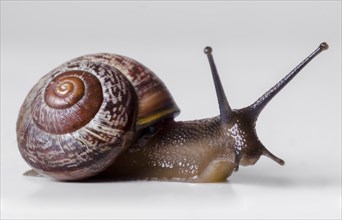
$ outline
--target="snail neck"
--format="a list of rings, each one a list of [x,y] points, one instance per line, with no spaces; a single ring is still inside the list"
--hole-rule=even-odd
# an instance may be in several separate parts
[[[187,121],[179,121],[169,120],[165,121],[160,125],[155,125],[154,133],[146,133],[123,153],[105,173],[105,175],[125,179],[140,179],[151,180],[155,179],[162,180],[201,182],[207,182],[224,181],[232,172],[234,164],[234,151],[229,143],[229,137],[225,136],[221,127],[220,116],[210,118]]]

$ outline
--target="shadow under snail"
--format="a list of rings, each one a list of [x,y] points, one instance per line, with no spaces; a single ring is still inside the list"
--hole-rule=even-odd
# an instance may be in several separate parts
[[[32,168],[31,175],[44,175],[59,180],[81,180],[98,175],[120,180],[158,180],[192,182],[215,182],[224,181],[241,166],[254,165],[263,154],[281,165],[285,162],[268,151],[257,137],[255,126],[259,114],[271,99],[293,79],[300,70],[329,45],[324,42],[311,54],[273,87],[248,107],[236,110],[231,108],[227,100],[215,65],[210,46],[204,49],[209,61],[219,104],[220,115],[211,118],[189,121],[174,121],[180,111],[163,82],[150,70],[133,59],[118,55],[104,53],[88,55],[76,58],[61,65],[40,79],[27,96],[20,110],[16,128],[18,145],[21,155]]]

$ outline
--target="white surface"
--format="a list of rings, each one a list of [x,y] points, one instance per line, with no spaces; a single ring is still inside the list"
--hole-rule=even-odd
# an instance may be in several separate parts
[[[215,218],[341,218],[341,1],[263,2],[163,2],[66,2],[1,2],[1,219],[17,218],[33,219],[44,218]],[[317,47],[321,41],[327,41],[330,47],[305,68],[267,107],[259,118],[257,128],[260,139],[272,152],[285,160],[287,165],[281,167],[264,157],[253,167],[242,168],[230,178],[229,182],[217,184],[201,184],[142,182],[61,183],[41,178],[25,177],[21,174],[29,168],[22,159],[16,145],[15,123],[20,106],[29,90],[41,76],[68,59],[85,54],[99,52],[110,52],[126,55],[138,60],[156,72],[169,88],[182,111],[179,120],[202,118],[218,114],[217,102],[207,60],[202,51],[205,46],[210,45],[214,48],[214,56],[232,108],[241,108],[251,103],[274,84]]]

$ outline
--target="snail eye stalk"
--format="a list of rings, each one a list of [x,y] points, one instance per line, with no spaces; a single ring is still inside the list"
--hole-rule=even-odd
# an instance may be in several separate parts
[[[315,57],[321,52],[328,49],[329,45],[324,42],[319,45],[319,47],[306,58],[299,64],[289,73],[275,85],[265,93],[251,105],[248,107],[249,115],[256,120],[260,113],[263,109],[269,102],[271,99],[275,97],[277,93],[281,91],[302,69]]]
[[[224,91],[215,63],[212,54],[212,48],[207,46],[204,50],[205,54],[207,54],[214,82],[218,101],[220,110],[221,121],[222,125],[228,124],[232,110],[229,104]]]

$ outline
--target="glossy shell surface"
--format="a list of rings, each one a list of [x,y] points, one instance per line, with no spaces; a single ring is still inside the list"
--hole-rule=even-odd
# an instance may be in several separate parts
[[[106,53],[99,53],[97,54],[92,54],[83,56],[70,61],[73,62],[79,60],[88,60],[91,62],[99,62],[114,67],[126,76],[136,90],[139,102],[139,107],[137,123],[137,127],[140,128],[146,127],[159,121],[163,118],[175,118],[180,112],[180,111],[174,100],[164,83],[159,79],[157,75],[144,65],[130,58],[124,56]]]
[[[26,98],[21,108],[17,124],[17,135],[20,152],[29,165],[41,173],[61,180],[80,179],[94,175],[109,166],[120,152],[127,147],[127,142],[131,140],[136,118],[137,98],[133,87],[126,77],[110,66],[100,63],[89,62],[88,60],[79,60],[66,63],[55,69],[43,77],[32,89]]]

